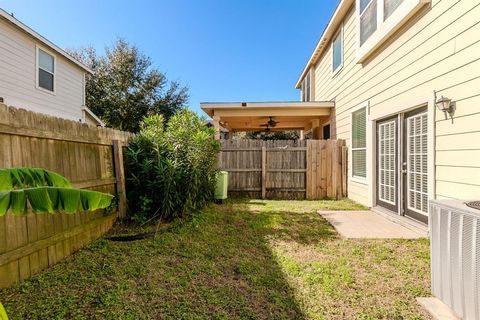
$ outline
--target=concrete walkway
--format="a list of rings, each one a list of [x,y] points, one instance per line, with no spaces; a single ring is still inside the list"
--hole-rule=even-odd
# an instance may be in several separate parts
[[[390,239],[415,239],[427,237],[427,233],[408,228],[371,211],[319,211],[317,212],[330,223],[343,238]]]

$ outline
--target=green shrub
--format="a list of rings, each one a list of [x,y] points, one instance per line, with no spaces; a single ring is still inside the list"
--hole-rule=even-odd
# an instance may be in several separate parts
[[[191,111],[183,110],[169,119],[165,126],[163,116],[156,115],[145,118],[141,126],[141,130],[130,142],[126,152],[127,196],[131,219],[140,222],[145,221],[155,216],[159,216],[168,220],[178,217],[182,217],[201,208],[212,199],[215,185],[216,164],[219,144],[214,138],[215,129],[204,126],[204,120]]]

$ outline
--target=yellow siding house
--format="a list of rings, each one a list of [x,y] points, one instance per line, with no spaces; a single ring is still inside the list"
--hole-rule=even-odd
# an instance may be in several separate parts
[[[334,111],[326,124],[330,124],[330,137],[346,139],[349,149],[349,170],[348,193],[350,198],[363,204],[393,214],[403,215],[427,223],[429,199],[480,199],[480,0],[341,0],[295,86],[302,91],[301,98],[306,101],[331,101],[335,103]]]

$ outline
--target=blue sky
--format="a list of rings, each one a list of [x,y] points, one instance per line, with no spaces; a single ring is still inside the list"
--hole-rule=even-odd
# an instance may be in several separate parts
[[[206,101],[263,101],[298,100],[299,94],[294,85],[339,0],[189,0],[127,1],[86,0],[76,1],[46,0],[42,1],[22,0],[0,0],[0,7],[9,12],[13,12],[16,17],[62,48],[73,48],[91,45],[101,51],[120,37],[139,47],[144,53],[151,57],[155,65],[171,79],[179,81],[190,88],[190,107],[201,114],[199,103]]]

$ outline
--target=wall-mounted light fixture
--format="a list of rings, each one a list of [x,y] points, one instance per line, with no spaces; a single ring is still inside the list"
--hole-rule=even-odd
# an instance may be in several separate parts
[[[444,113],[446,121],[447,120],[449,115],[453,124],[453,117],[455,112],[456,106],[454,102],[452,102],[452,99],[442,96],[437,101],[436,95],[435,93],[435,104],[438,109],[442,112]]]
[[[2,97],[0,97],[0,103],[4,103],[4,98]]]

